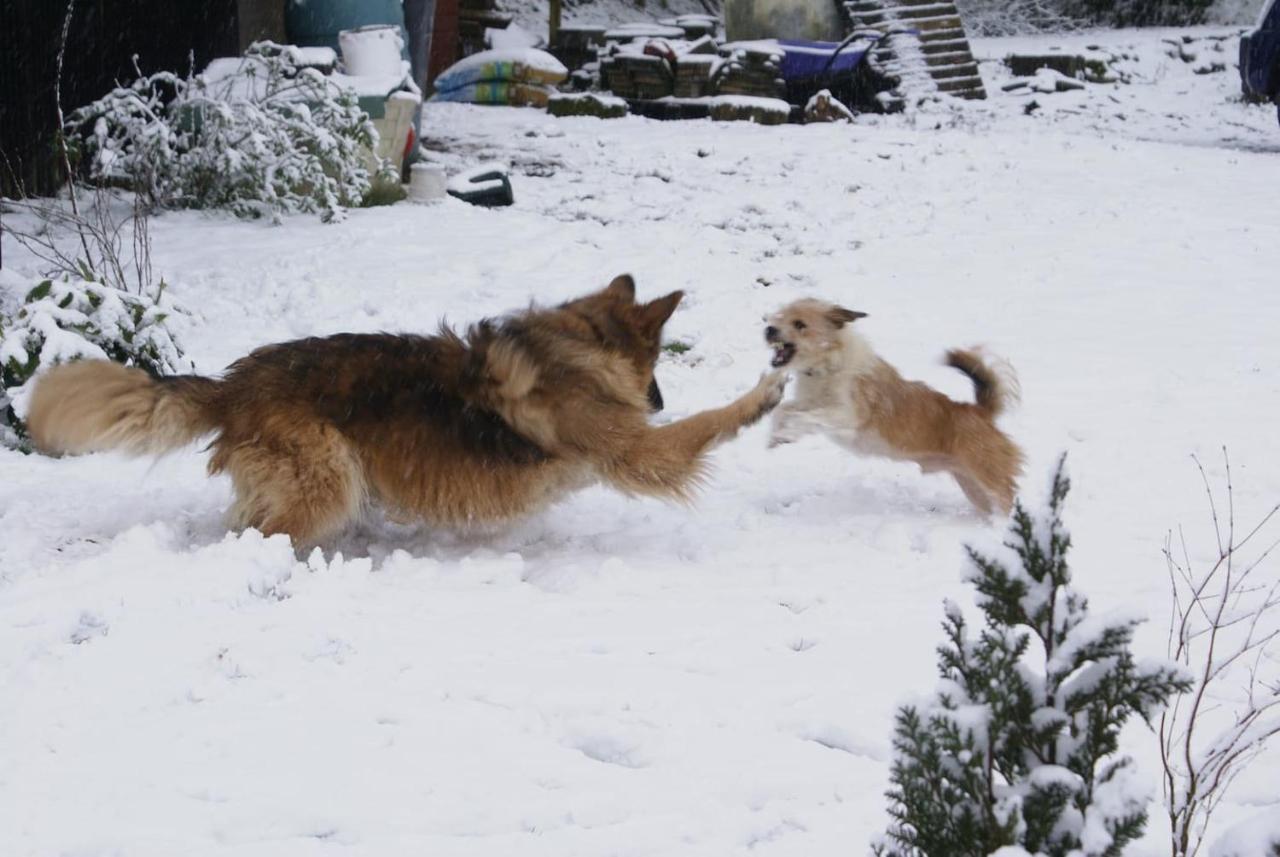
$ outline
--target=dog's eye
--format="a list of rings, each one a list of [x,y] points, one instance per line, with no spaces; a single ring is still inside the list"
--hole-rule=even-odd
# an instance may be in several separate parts
[[[807,325],[803,321],[799,320],[795,320],[793,323],[794,328],[798,331],[802,331],[806,329]]]

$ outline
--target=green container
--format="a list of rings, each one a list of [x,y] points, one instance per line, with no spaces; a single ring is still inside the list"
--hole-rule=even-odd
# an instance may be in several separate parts
[[[340,32],[370,25],[393,25],[399,28],[402,41],[402,58],[408,59],[407,47],[408,43],[402,0],[286,0],[286,28],[291,43],[301,46],[327,46],[340,53],[338,38]]]

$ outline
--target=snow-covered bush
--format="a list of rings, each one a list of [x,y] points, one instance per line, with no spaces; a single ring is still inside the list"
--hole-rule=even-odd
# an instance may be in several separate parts
[[[1227,0],[957,0],[957,6],[971,35],[1000,36],[1036,32],[1058,32],[1086,27],[1183,26],[1205,23],[1209,18],[1240,13],[1225,6],[1222,13],[1214,14],[1215,4],[1222,4]]]
[[[26,434],[22,420],[30,380],[44,368],[82,358],[112,360],[157,374],[172,374],[191,371],[191,367],[174,338],[166,320],[181,311],[166,293],[163,282],[149,294],[134,294],[85,279],[48,279],[32,284],[7,274],[0,282],[0,443],[20,447]],[[22,286],[31,286],[22,295]]]
[[[1004,36],[1040,32],[1058,32],[1079,28],[1085,22],[1069,17],[1064,8],[1064,0],[957,0],[956,4],[970,34],[981,36]]]
[[[1215,0],[1062,0],[1063,12],[1069,16],[1085,19],[1092,25],[1106,27],[1172,26],[1185,26],[1203,24]]]
[[[1066,556],[1071,541],[1060,516],[1070,484],[1060,460],[1043,519],[1032,515],[1019,502],[1015,509],[1007,541],[992,557],[968,548],[970,568],[965,578],[976,587],[986,627],[972,633],[959,606],[948,603],[944,625],[947,641],[938,649],[941,684],[925,704],[904,706],[897,715],[889,797],[893,823],[876,853],[896,857],[981,857],[1030,853],[1061,857],[1114,856],[1143,831],[1148,796],[1134,783],[1129,758],[1117,752],[1120,729],[1133,713],[1149,719],[1173,693],[1187,689],[1188,679],[1174,664],[1138,664],[1129,651],[1133,629],[1139,620],[1128,615],[1090,615],[1086,599],[1072,587]]]
[[[320,213],[326,221],[342,215],[344,206],[359,204],[372,187],[371,158],[378,137],[370,119],[358,106],[356,94],[338,86],[315,69],[300,67],[296,50],[266,42],[254,44],[231,71],[214,79],[204,75],[184,77],[165,71],[141,78],[72,113],[66,133],[76,140],[84,168],[92,181],[129,186],[151,205],[164,208],[227,208],[244,217],[297,211]],[[384,162],[377,171],[392,169]]]

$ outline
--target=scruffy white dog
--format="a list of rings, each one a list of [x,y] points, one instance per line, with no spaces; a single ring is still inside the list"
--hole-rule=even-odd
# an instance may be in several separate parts
[[[979,349],[953,349],[946,354],[946,363],[966,374],[974,384],[977,404],[957,402],[922,383],[904,380],[894,367],[882,360],[850,325],[867,315],[813,298],[795,301],[769,317],[764,337],[773,350],[772,366],[794,371],[794,397],[775,409],[769,446],[789,443],[808,433],[821,433],[854,452],[916,462],[923,472],[950,472],[973,505],[983,513],[1010,511],[1024,460],[1021,450],[995,425],[995,418],[1018,398],[1017,380],[1007,363],[986,360]]]

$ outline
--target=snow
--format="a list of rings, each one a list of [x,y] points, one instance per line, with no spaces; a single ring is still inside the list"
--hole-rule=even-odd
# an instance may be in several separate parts
[[[710,483],[692,510],[589,489],[539,516],[490,533],[438,533],[372,518],[323,556],[297,558],[285,539],[226,533],[227,482],[207,479],[198,448],[149,463],[107,454],[57,460],[0,450],[0,815],[6,854],[313,855],[336,849],[383,855],[830,855],[856,853],[882,831],[894,706],[931,685],[945,597],[973,610],[960,546],[1000,531],[972,513],[954,484],[899,463],[855,458],[816,437],[769,452],[758,427],[717,452]],[[1072,35],[1052,43],[1133,47],[1136,82],[1035,97],[1042,108],[1025,116],[1026,97],[999,93],[1006,70],[982,63],[992,100],[814,126],[553,118],[539,111],[427,104],[424,141],[451,174],[487,161],[511,163],[516,205],[486,210],[457,201],[353,211],[340,225],[292,216],[279,226],[187,211],[153,220],[154,266],[198,320],[183,327],[185,351],[207,373],[267,342],[344,330],[433,330],[442,316],[456,322],[576,295],[630,270],[643,297],[687,290],[667,335],[693,347],[658,367],[669,419],[723,403],[751,386],[767,362],[760,317],[801,294],[825,295],[870,313],[863,332],[900,371],[963,399],[967,381],[937,362],[945,348],[984,341],[1018,368],[1025,402],[1002,423],[1029,453],[1026,497],[1037,498],[1060,451],[1070,452],[1073,583],[1098,611],[1135,606],[1153,619],[1136,630],[1139,655],[1163,655],[1167,586],[1160,548],[1168,527],[1203,524],[1203,490],[1188,455],[1231,448],[1238,517],[1252,521],[1280,495],[1273,426],[1280,408],[1275,188],[1280,177],[1280,134],[1273,107],[1241,104],[1235,71],[1197,76],[1149,31]],[[1214,818],[1209,839],[1275,804],[1275,747],[1242,776]],[[1124,735],[1140,784],[1152,791],[1158,763],[1153,737],[1137,724]],[[1048,44],[1022,37],[973,42],[983,60]],[[4,263],[33,276],[41,266],[10,240],[5,212]],[[1136,857],[1168,853],[1157,812]]]
[[[498,50],[506,50],[530,48],[536,47],[540,39],[532,33],[517,24],[513,23],[503,29],[487,28],[485,32],[486,42],[490,48]]]
[[[1280,846],[1280,808],[1273,807],[1232,827],[1215,843],[1209,852],[1209,857],[1273,857]]]
[[[344,89],[350,90],[360,97],[387,97],[394,94],[411,83],[409,62],[401,60],[399,72],[378,74],[353,75],[340,72],[335,72],[327,76],[327,80]]]

